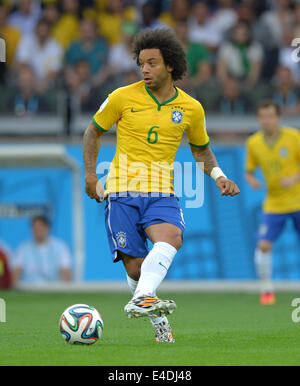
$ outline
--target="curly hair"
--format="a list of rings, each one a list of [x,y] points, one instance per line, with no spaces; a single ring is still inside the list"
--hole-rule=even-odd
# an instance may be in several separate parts
[[[173,31],[167,28],[162,28],[160,29],[152,30],[148,29],[141,31],[135,38],[133,44],[133,52],[134,58],[139,66],[139,55],[141,50],[148,49],[159,49],[163,58],[165,65],[169,65],[173,68],[172,77],[174,81],[181,79],[187,71],[187,66],[186,55],[184,50],[180,42]]]

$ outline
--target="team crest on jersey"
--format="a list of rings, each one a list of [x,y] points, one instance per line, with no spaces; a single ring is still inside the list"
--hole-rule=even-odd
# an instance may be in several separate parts
[[[180,110],[174,110],[176,111],[172,111],[172,116],[171,118],[173,123],[178,124],[180,124],[182,122],[183,114]]]
[[[126,243],[127,239],[126,237],[126,233],[121,231],[122,232],[118,232],[116,236],[117,242],[119,247],[124,248],[126,247]]]
[[[185,109],[178,105],[177,106],[173,106],[172,109],[171,115],[171,119],[174,124],[180,124],[182,122],[185,111]]]
[[[280,154],[282,157],[286,157],[288,153],[288,150],[287,149],[283,147],[283,148],[280,149]]]

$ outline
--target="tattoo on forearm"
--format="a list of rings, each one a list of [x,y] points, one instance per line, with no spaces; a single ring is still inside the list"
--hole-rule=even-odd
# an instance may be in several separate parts
[[[84,162],[85,174],[95,174],[96,172],[96,167],[97,159],[100,147],[100,137],[96,132],[94,128],[90,125],[86,130],[83,137],[83,156]]]
[[[215,157],[215,156],[209,146],[208,146],[204,148],[200,148],[192,147],[191,145],[191,150],[196,162],[202,162],[204,166],[200,168],[208,175],[209,175],[214,167],[218,167],[218,163]]]

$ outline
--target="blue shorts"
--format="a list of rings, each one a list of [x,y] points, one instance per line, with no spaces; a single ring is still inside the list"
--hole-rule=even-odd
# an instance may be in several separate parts
[[[147,237],[144,229],[151,225],[165,222],[170,223],[180,228],[183,232],[185,228],[185,224],[182,211],[180,207],[178,198],[175,195],[164,197],[160,193],[159,197],[150,197],[150,193],[144,196],[140,195],[135,197],[130,196],[124,197],[119,194],[109,195],[105,207],[105,224],[113,262],[121,261],[121,257],[118,251],[122,252],[133,257],[146,257],[149,251],[147,241]]]
[[[298,212],[294,212],[279,214],[263,213],[262,219],[260,225],[258,233],[258,240],[266,240],[274,242],[280,235],[284,228],[286,222],[288,218],[291,218],[294,224],[294,226],[300,238],[300,211],[296,211]]]

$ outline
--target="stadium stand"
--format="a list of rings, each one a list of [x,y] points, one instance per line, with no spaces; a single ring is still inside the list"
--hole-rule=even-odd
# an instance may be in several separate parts
[[[186,49],[189,63],[189,71],[185,79],[179,85],[202,102],[208,113],[221,114],[225,112],[242,115],[255,112],[256,105],[266,97],[273,98],[283,106],[285,115],[297,115],[300,111],[300,102],[298,89],[300,80],[300,66],[291,59],[291,43],[299,31],[300,4],[296,1],[288,0],[267,1],[217,0],[212,1],[140,0],[65,0],[61,1],[53,0],[3,0],[0,9],[0,35],[7,43],[7,61],[1,73],[0,113],[17,117],[34,117],[47,113],[61,116],[64,125],[84,113],[93,113],[109,91],[117,87],[139,79],[138,67],[131,60],[130,45],[133,36],[142,28],[158,28],[166,26],[175,30]],[[231,83],[237,95],[228,95],[226,88],[227,81]],[[32,86],[26,88],[26,79]],[[0,123],[2,133],[5,123]],[[48,130],[41,128],[41,133]]]

